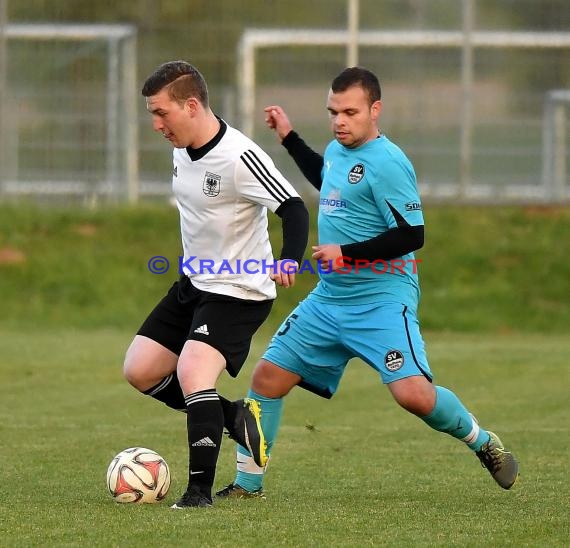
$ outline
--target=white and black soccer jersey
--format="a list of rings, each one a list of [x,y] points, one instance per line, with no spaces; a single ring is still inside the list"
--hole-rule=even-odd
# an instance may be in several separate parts
[[[201,290],[243,299],[259,300],[276,298],[275,284],[269,277],[274,260],[268,234],[267,208],[274,212],[288,199],[300,196],[277,169],[269,156],[257,145],[243,134],[220,120],[220,130],[214,139],[199,149],[173,149],[173,191],[179,208],[184,258],[180,262],[181,270],[188,276],[195,287]]]

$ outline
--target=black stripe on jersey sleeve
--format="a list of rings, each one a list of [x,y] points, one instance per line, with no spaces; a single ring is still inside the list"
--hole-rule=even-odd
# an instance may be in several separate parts
[[[240,158],[255,177],[275,200],[281,203],[291,197],[288,193],[256,155],[253,151],[248,150],[242,154]]]
[[[409,224],[405,219],[391,203],[387,200],[384,200],[391,211],[394,217],[398,227],[402,227],[409,226]]]

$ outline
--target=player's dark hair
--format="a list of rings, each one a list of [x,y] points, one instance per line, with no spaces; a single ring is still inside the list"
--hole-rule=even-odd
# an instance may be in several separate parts
[[[342,71],[339,75],[335,77],[332,83],[331,88],[334,93],[344,92],[349,88],[355,86],[360,86],[367,92],[370,106],[375,102],[381,99],[381,90],[379,82],[376,76],[370,71],[361,67],[351,67]]]
[[[141,94],[145,97],[149,97],[158,93],[165,88],[168,90],[169,97],[177,102],[181,103],[191,97],[197,98],[204,107],[208,107],[208,93],[206,81],[200,72],[192,65],[184,61],[170,61],[161,65],[148,77],[143,86]]]

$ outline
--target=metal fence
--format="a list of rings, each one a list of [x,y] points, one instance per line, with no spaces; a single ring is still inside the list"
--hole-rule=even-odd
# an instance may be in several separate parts
[[[137,89],[136,72],[136,28],[126,25],[101,25],[15,24],[6,27],[5,38],[10,44],[10,61],[17,66],[25,66],[31,48],[35,48],[34,62],[28,71],[18,71],[16,78],[10,80],[10,93],[4,97],[2,108],[2,194],[105,196],[112,199],[135,201],[138,197],[138,114],[133,96]]]
[[[570,199],[567,163],[569,153],[566,90],[570,89],[570,17],[565,0],[332,0],[259,2],[220,0],[186,2],[135,0],[120,3],[23,0],[9,2],[5,25],[0,24],[1,81],[0,197],[28,194],[93,200],[167,196],[170,192],[170,146],[153,131],[139,90],[143,80],[160,62],[183,57],[198,66],[208,79],[213,108],[230,122],[254,136],[295,184],[309,192],[295,166],[263,124],[262,106],[269,103],[282,103],[305,140],[321,151],[330,138],[325,101],[331,79],[348,64],[357,62],[377,72],[383,88],[382,130],[403,147],[415,165],[422,193],[428,198],[443,200],[561,202]],[[44,37],[21,34],[32,25]]]

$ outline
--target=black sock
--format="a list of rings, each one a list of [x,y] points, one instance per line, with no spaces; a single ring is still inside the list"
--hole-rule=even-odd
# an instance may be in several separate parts
[[[187,408],[187,420],[189,455],[189,476],[188,487],[197,486],[204,495],[211,499],[211,491],[215,476],[216,466],[222,440],[223,424],[223,412],[221,403],[215,389],[209,389],[190,394],[185,397]]]
[[[176,410],[186,410],[186,405],[183,393],[178,380],[177,375],[174,373],[161,380],[158,384],[143,392],[146,395],[148,395],[172,408]]]

